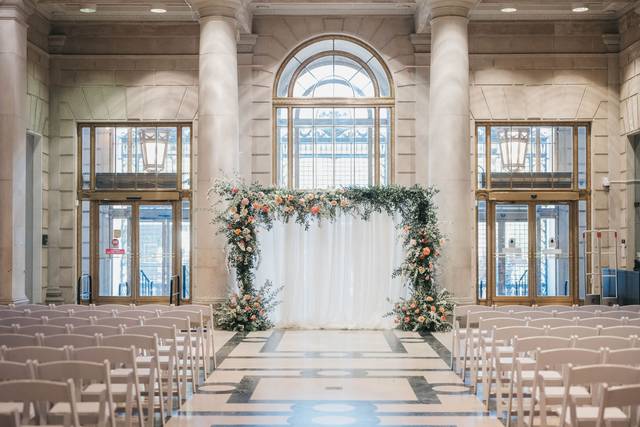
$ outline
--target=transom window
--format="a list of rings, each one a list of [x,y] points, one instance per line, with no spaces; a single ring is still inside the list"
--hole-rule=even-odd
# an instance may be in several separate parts
[[[315,39],[302,45],[290,55],[279,70],[274,90],[275,148],[274,180],[277,185],[299,188],[329,188],[345,186],[361,186],[390,183],[392,174],[393,88],[389,72],[375,52],[359,41],[341,36],[333,36]]]

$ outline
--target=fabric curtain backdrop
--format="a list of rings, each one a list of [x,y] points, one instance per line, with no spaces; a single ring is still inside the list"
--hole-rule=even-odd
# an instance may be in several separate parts
[[[259,287],[270,279],[275,287],[285,286],[277,297],[281,302],[274,312],[273,319],[278,327],[315,329],[319,328],[354,329],[385,329],[394,327],[393,318],[382,317],[393,307],[391,302],[408,293],[401,278],[392,278],[392,273],[404,260],[404,252],[399,234],[392,217],[384,213],[374,213],[368,221],[349,215],[340,215],[333,221],[313,222],[308,230],[291,220],[288,224],[276,221],[270,231],[260,230],[258,237],[261,253],[260,263],[257,269],[255,286]]]

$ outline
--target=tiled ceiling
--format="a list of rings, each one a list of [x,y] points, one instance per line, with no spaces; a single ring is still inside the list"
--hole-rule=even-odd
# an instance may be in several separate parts
[[[106,0],[87,2],[60,0],[37,0],[39,10],[52,21],[71,20],[122,20],[137,21],[141,20],[158,21],[196,20],[198,14],[190,7],[190,0],[170,0],[148,1],[126,0]],[[477,20],[537,20],[560,19],[613,19],[640,5],[639,0],[598,0],[586,1],[564,0],[481,0],[470,17]],[[400,14],[413,15],[421,3],[429,0],[249,0],[249,7],[254,15],[265,15],[286,14],[290,15],[307,14],[338,15],[353,14],[380,14],[385,15]],[[92,3],[97,5],[97,12],[89,14],[79,12],[84,3]],[[152,5],[160,5],[168,11],[160,15],[150,12]],[[589,11],[581,13],[571,12],[575,6],[587,6]],[[500,10],[506,7],[512,7],[518,10],[513,13],[505,13]]]

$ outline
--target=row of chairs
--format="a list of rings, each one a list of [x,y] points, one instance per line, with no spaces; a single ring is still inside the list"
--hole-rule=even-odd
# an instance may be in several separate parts
[[[0,361],[0,380],[7,381],[34,379],[34,369],[19,369],[20,365],[25,366],[32,362],[40,365],[57,364],[58,369],[53,368],[47,380],[65,381],[71,378],[76,388],[75,397],[78,402],[94,402],[100,398],[111,401],[125,408],[125,423],[130,426],[133,421],[133,410],[135,406],[139,425],[146,425],[153,426],[156,409],[163,424],[167,413],[165,409],[167,404],[171,405],[172,399],[170,383],[171,379],[170,374],[160,363],[158,340],[153,337],[133,335],[122,335],[102,338],[105,345],[74,349],[68,346],[61,348],[39,347],[18,347],[10,349],[2,348],[2,361]],[[104,364],[109,363],[108,374],[101,379],[88,373],[81,363],[93,363]],[[22,399],[12,395],[8,396],[0,394],[0,410],[10,417],[11,402],[27,402],[37,400],[33,398]],[[78,416],[82,425],[95,424],[86,420],[96,416],[94,405],[87,403],[78,407]],[[54,407],[42,406],[35,412],[45,412],[45,422],[56,422],[61,414],[55,412]],[[28,407],[21,407],[22,424],[33,415]],[[106,387],[108,383],[112,384],[109,391]],[[113,418],[113,411],[110,416],[104,418]],[[43,414],[39,413],[37,417],[42,418]],[[146,396],[146,403],[142,397]],[[34,385],[32,390],[38,387]]]

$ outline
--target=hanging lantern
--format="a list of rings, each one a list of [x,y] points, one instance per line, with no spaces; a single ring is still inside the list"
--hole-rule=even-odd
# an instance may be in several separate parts
[[[529,128],[523,127],[518,128],[503,128],[498,132],[501,160],[504,170],[511,172],[520,172],[524,170],[526,165],[526,158],[530,136],[530,132]]]
[[[167,155],[168,139],[169,133],[167,129],[153,128],[141,129],[141,140],[144,172],[159,172],[163,170]]]

